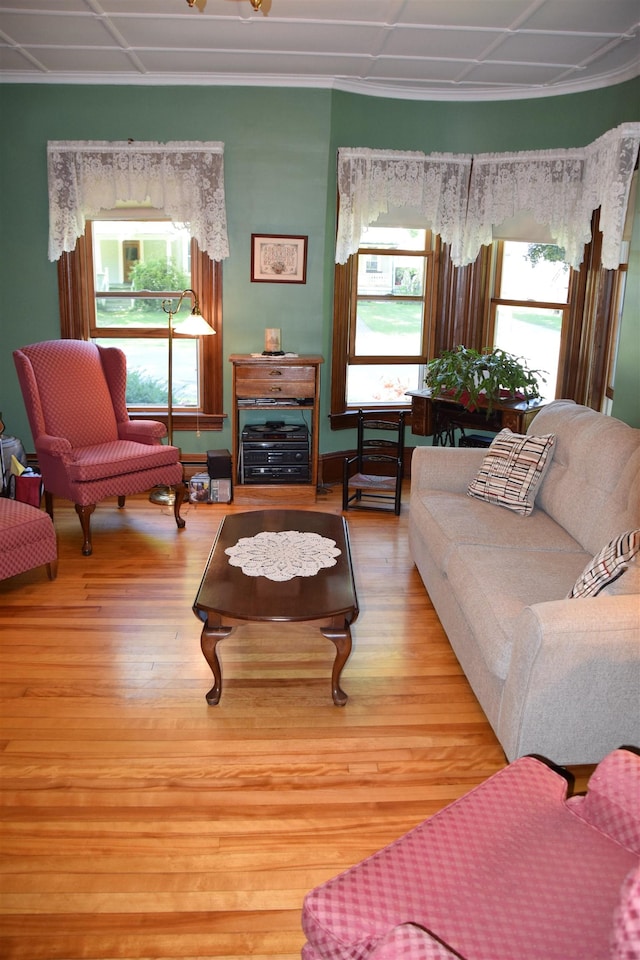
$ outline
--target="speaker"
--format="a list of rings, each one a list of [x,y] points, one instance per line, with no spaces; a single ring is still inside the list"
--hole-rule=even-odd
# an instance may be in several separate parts
[[[232,475],[231,456],[229,450],[225,449],[207,450],[207,465],[209,477],[213,479],[230,479]]]

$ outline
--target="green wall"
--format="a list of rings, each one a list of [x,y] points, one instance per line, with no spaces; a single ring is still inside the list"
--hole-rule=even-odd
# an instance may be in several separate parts
[[[640,80],[590,93],[522,101],[479,103],[402,101],[320,90],[232,87],[149,87],[50,85],[0,85],[0,105],[5,133],[0,151],[0,273],[2,296],[0,311],[0,406],[8,433],[22,437],[29,450],[32,443],[13,364],[12,351],[23,344],[59,336],[57,271],[47,259],[48,213],[46,151],[47,140],[222,140],[225,145],[225,175],[230,254],[223,266],[224,355],[262,350],[264,327],[281,327],[284,350],[324,354],[321,452],[349,447],[349,435],[331,432],[328,425],[335,213],[335,166],[337,146],[362,146],[459,152],[506,151],[586,144],[620,122],[639,119]],[[249,282],[251,232],[305,234],[309,237],[307,283],[301,286]],[[188,453],[230,445],[230,423],[221,434],[179,435],[177,440]],[[625,416],[635,409],[628,395],[632,386],[622,357],[616,385],[616,406]],[[637,299],[634,311],[625,310],[623,338],[637,338],[639,326]],[[225,410],[230,410],[230,365],[225,363]],[[629,288],[638,281],[638,258],[629,277]]]

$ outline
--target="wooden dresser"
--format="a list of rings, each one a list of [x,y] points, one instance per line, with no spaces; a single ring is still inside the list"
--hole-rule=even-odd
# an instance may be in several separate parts
[[[232,393],[233,410],[232,433],[232,451],[235,501],[251,503],[278,503],[315,502],[318,481],[319,435],[320,368],[323,361],[322,356],[288,356],[276,357],[245,355],[233,355],[229,358],[233,368]],[[280,419],[288,423],[305,423],[309,429],[309,481],[292,483],[283,482],[244,483],[240,469],[241,439],[244,422],[264,423]]]

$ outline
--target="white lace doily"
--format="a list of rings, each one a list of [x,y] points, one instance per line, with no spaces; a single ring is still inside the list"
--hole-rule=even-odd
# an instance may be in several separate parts
[[[225,550],[231,565],[240,567],[245,575],[255,577],[263,576],[274,581],[286,581],[298,576],[305,577],[315,576],[320,569],[334,566],[341,551],[337,548],[334,540],[323,537],[315,533],[289,530],[278,532],[263,531],[252,537],[241,538],[235,545]]]

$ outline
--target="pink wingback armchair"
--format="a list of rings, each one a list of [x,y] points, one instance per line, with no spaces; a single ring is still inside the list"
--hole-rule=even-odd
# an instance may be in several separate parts
[[[147,420],[131,421],[126,406],[126,357],[120,349],[101,347],[91,342],[65,339],[36,343],[14,351],[14,359],[44,483],[47,510],[53,518],[53,496],[73,501],[82,526],[84,556],[92,553],[90,518],[98,501],[116,495],[120,507],[124,506],[125,496],[145,491],[158,484],[175,487],[174,515],[179,530],[186,524],[179,512],[185,491],[178,447],[160,444],[166,430],[162,422]]]
[[[542,960],[639,960],[640,950],[640,757],[630,750],[620,748],[603,759],[590,778],[586,795],[567,798],[567,781],[561,773],[535,757],[522,757],[390,845],[310,892],[303,903],[302,924],[308,941],[302,949],[302,960]]]

